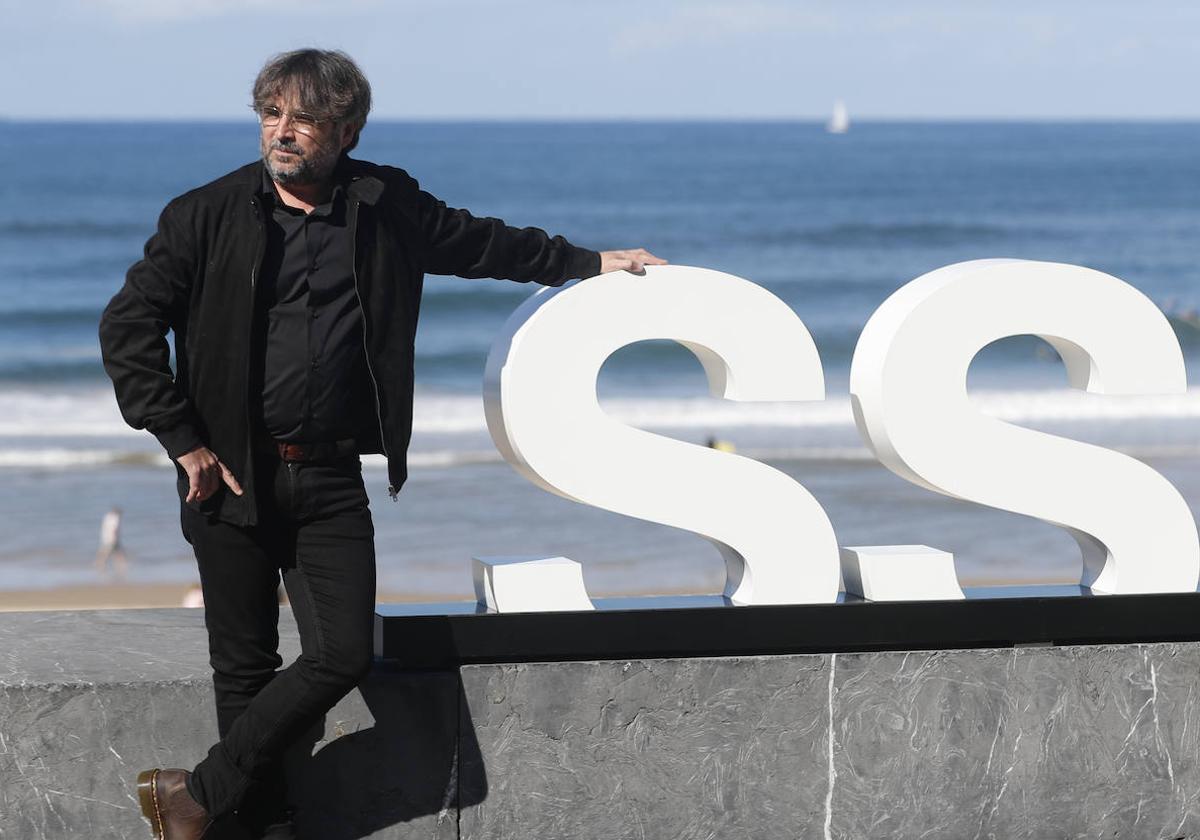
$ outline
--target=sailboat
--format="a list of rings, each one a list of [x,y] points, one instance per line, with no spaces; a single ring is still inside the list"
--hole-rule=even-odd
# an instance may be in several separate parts
[[[827,124],[826,129],[828,133],[835,134],[843,134],[847,132],[850,123],[848,113],[845,104],[842,100],[838,100],[834,106],[833,112]]]

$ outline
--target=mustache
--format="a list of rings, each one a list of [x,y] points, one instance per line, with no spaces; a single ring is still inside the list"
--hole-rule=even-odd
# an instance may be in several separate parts
[[[293,141],[285,141],[275,140],[271,142],[269,149],[283,151],[303,156],[303,152],[299,144]]]

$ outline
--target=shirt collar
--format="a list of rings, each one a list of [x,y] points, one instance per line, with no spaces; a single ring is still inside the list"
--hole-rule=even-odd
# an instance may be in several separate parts
[[[333,175],[333,188],[328,202],[315,208],[313,212],[325,216],[337,201],[341,200],[345,194],[348,175],[340,161]],[[265,165],[262,165],[262,176],[261,193],[272,206],[279,207],[287,207],[278,196],[276,187]]]

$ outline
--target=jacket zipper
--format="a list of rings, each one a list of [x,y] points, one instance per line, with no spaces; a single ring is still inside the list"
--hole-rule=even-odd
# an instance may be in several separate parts
[[[250,272],[250,312],[247,320],[245,364],[245,402],[246,440],[246,458],[243,479],[250,477],[253,484],[253,431],[251,415],[251,395],[250,390],[252,349],[253,345],[253,328],[255,313],[257,275],[265,255],[265,221],[256,197],[251,197],[250,201],[255,217],[258,222],[256,249],[256,256]],[[256,524],[256,504],[247,504],[243,519],[243,525]]]
[[[358,233],[357,228],[360,201],[355,199],[351,211],[352,259],[352,276],[356,296],[359,306],[362,323],[364,358],[372,387],[375,404],[375,410],[380,436],[380,444],[384,457],[388,458],[379,392],[379,387],[371,365],[367,331],[368,323],[359,286],[357,270]],[[398,490],[389,480],[388,493],[393,502],[397,500]]]

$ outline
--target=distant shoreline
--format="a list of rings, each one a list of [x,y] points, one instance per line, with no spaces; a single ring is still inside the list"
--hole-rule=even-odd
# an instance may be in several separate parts
[[[154,583],[114,582],[89,585],[73,585],[40,589],[0,590],[0,612],[166,608],[182,606],[185,594],[195,583]],[[390,591],[379,591],[376,598],[377,603],[434,603],[457,602],[472,599],[464,594],[437,594]],[[1020,580],[969,578],[961,582],[966,587],[987,586],[1034,585],[1052,583],[1075,583],[1074,581]],[[656,595],[679,595],[712,594],[681,590],[652,593]],[[630,593],[598,593],[592,597],[631,597]]]
[[[0,590],[0,612],[27,611],[125,609],[181,607],[186,592],[196,584],[190,583],[99,583],[92,585],[75,585],[38,589]],[[381,603],[424,601],[448,601],[463,600],[462,595],[431,595],[380,591],[376,600]]]

